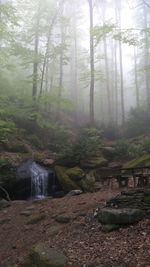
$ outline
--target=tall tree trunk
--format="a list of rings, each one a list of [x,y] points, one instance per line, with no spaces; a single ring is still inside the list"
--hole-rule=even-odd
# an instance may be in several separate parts
[[[70,78],[71,94],[71,98],[74,104],[75,110],[75,116],[76,124],[78,121],[78,80],[77,82],[78,76],[78,61],[77,44],[77,9],[77,5],[75,2],[72,6],[72,12],[71,10],[72,18],[72,22],[73,40],[71,52],[71,72]]]
[[[48,92],[49,90],[49,60],[47,57],[46,68],[46,78],[45,87],[45,91]]]
[[[114,55],[115,61],[115,121],[117,127],[118,125],[118,74],[117,59],[117,41],[115,41],[114,53],[116,54]]]
[[[106,85],[107,98],[108,114],[108,122],[110,123],[112,119],[111,101],[110,86],[109,68],[108,58],[108,54],[107,43],[106,35],[104,35],[103,39],[104,49],[104,53],[105,65],[105,69]],[[105,2],[103,2],[103,25],[105,24],[105,20],[106,20],[105,16],[106,10],[105,6]]]
[[[149,40],[147,31],[145,31],[145,71],[146,87],[146,96],[148,109],[150,106],[150,81],[149,74],[150,76],[149,66],[150,62],[149,49]],[[147,12],[147,8],[145,4],[144,7],[144,28],[146,29],[148,28],[147,15],[148,15]]]
[[[59,1],[61,2],[58,1],[57,6],[58,4],[58,9],[57,9],[55,14],[54,15],[50,24],[49,23],[49,27],[47,37],[46,51],[45,52],[43,65],[42,70],[42,75],[40,88],[39,99],[42,94],[43,88],[43,87],[45,72],[47,59],[48,57],[50,45],[51,35],[53,27],[57,18],[60,12],[61,14],[62,12],[61,7],[63,10],[64,0]]]
[[[94,125],[94,94],[95,75],[94,57],[94,46],[93,29],[93,0],[88,0],[89,5],[90,17],[90,64],[91,74],[90,91],[90,124],[91,126]]]
[[[64,50],[65,37],[64,34],[64,27],[63,22],[62,20],[60,27],[60,34],[61,38],[60,43],[60,50],[59,67],[59,77],[58,94],[58,104],[57,108],[56,117],[59,121],[60,117],[60,108],[62,95],[63,83],[63,66]],[[62,12],[62,17],[63,15],[64,11],[63,9]]]
[[[134,45],[134,67],[135,81],[136,95],[136,105],[138,109],[140,106],[139,91],[138,82],[137,67],[137,60],[136,56],[137,58],[136,52],[136,48]]]
[[[121,89],[120,87],[121,91],[121,121],[123,127],[125,123],[125,109],[124,94],[124,82],[123,67],[123,63],[122,48],[122,44],[120,39],[119,44],[119,49],[120,65],[120,73],[121,85]],[[119,1],[118,6],[118,18],[120,30],[121,30],[121,4]]]
[[[55,21],[57,17],[57,13],[56,13],[53,18],[51,24],[50,22],[47,38],[46,50],[45,52],[43,65],[42,70],[42,74],[40,88],[39,98],[41,97],[43,89],[44,78],[45,74],[46,65],[48,57],[49,51],[50,46],[51,34]]]
[[[38,7],[37,15],[36,17],[35,34],[34,51],[34,55],[33,72],[33,80],[32,93],[32,97],[35,102],[37,95],[38,78],[38,57],[39,53],[38,55],[39,45],[39,33],[40,17],[40,0],[39,0]]]

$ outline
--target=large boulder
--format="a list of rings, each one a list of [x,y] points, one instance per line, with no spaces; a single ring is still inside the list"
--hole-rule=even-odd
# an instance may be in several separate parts
[[[66,171],[66,173],[69,177],[70,178],[75,181],[81,180],[85,175],[84,171],[79,167],[73,167],[75,168],[71,168]]]
[[[95,184],[95,176],[93,171],[89,171],[88,173],[87,171],[85,178],[84,177],[81,181],[80,180],[78,184],[80,185],[81,189],[85,192],[94,192]]]
[[[41,244],[36,245],[31,251],[28,258],[24,264],[22,265],[25,267],[67,267],[67,259],[63,253],[54,249],[50,248],[44,244],[41,243]]]
[[[77,183],[75,181],[71,180],[71,179],[67,173],[67,169],[63,167],[59,166],[55,166],[55,170],[57,178],[60,184],[61,185],[64,192],[67,193],[73,190],[80,189],[79,185],[77,185]]]
[[[149,217],[150,213],[150,189],[132,189],[130,190],[121,192],[121,194],[108,200],[106,204],[107,207],[111,207],[122,208],[139,209],[144,211],[146,217]]]
[[[102,208],[98,213],[98,219],[100,223],[108,225],[118,225],[122,226],[123,225],[127,225],[135,223],[139,221],[144,218],[144,214],[141,210],[137,209],[124,209],[106,208]]]
[[[101,156],[102,157],[97,157],[87,158],[83,160],[82,159],[80,163],[81,167],[81,168],[90,169],[95,169],[101,167],[107,166],[108,162],[105,158]]]

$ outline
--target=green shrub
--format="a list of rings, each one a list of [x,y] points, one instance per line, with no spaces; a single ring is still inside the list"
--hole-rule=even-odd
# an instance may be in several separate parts
[[[146,138],[143,142],[143,148],[146,152],[150,153],[150,138]]]
[[[126,127],[125,125],[126,131],[126,136],[129,137],[133,137],[141,135],[146,133],[150,131],[150,111],[149,109],[139,108],[132,108],[129,114],[129,117],[126,123]]]
[[[16,130],[16,126],[15,125],[12,121],[8,120],[9,121],[1,120],[0,121],[0,143],[3,143],[7,141],[9,134],[10,134]]]
[[[73,162],[77,164],[83,159],[98,155],[100,155],[101,146],[102,146],[101,132],[95,128],[83,128],[79,133],[76,142],[72,143],[68,143],[68,145],[64,147],[63,153],[62,154],[62,158],[69,158],[69,161]]]
[[[116,148],[115,146],[117,158],[122,158],[120,159],[127,158],[129,154],[129,143],[125,140],[119,140],[116,144]]]

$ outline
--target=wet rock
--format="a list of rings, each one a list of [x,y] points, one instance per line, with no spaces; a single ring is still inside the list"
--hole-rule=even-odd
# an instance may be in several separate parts
[[[44,244],[41,243],[41,244],[36,245],[31,251],[28,258],[23,265],[25,267],[46,267],[67,267],[67,259],[63,253],[54,249],[50,248]]]

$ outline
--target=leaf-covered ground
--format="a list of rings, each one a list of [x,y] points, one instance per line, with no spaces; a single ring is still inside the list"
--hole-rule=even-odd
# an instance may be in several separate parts
[[[63,251],[68,256],[68,267],[125,267],[150,267],[150,220],[145,220],[133,226],[109,233],[102,233],[100,225],[94,217],[93,215],[96,207],[105,205],[105,200],[118,193],[118,191],[107,190],[91,194],[85,194],[73,197],[66,197],[59,199],[49,199],[41,201],[31,202],[13,202],[11,207],[4,210],[0,211],[0,266],[20,267],[22,262],[34,244],[44,242],[49,246]],[[69,223],[63,224],[56,222],[57,217],[66,217]]]

